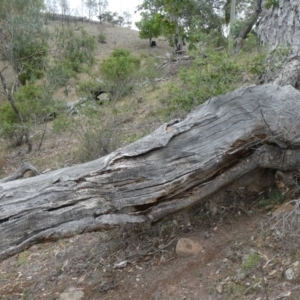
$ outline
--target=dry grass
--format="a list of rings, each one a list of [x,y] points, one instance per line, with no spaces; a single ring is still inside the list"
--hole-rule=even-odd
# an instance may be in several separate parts
[[[58,133],[53,132],[53,121],[46,124],[38,125],[34,128],[32,135],[34,148],[30,154],[26,154],[26,147],[13,148],[9,147],[9,142],[3,140],[0,144],[0,178],[7,176],[20,166],[23,160],[28,160],[41,171],[55,169],[74,164],[79,162],[77,153],[81,146],[80,142],[80,138],[69,130],[62,131]],[[71,78],[68,83],[69,89],[68,95],[65,94],[65,87],[62,87],[57,90],[54,97],[62,102],[71,102],[79,99],[76,90],[79,83],[90,78],[90,74],[99,74],[99,66],[101,61],[109,56],[116,47],[124,48],[141,57],[143,61],[148,58],[154,58],[157,56],[164,56],[166,52],[170,52],[173,50],[168,45],[167,41],[159,40],[156,48],[149,48],[147,40],[141,40],[138,36],[137,31],[106,24],[84,23],[76,23],[68,25],[78,30],[82,27],[97,39],[98,34],[104,34],[106,43],[97,43],[97,48],[95,58],[95,62],[88,74],[84,73],[77,74],[76,78]],[[122,124],[122,139],[116,147],[119,147],[131,142],[151,132],[163,122],[164,117],[156,113],[163,104],[163,98],[166,94],[165,82],[138,87],[132,93],[122,99],[117,103],[118,109],[123,110],[126,115]],[[4,72],[8,83],[13,82],[13,73],[9,68]],[[111,112],[111,105],[103,105],[101,109],[109,119]],[[51,31],[56,26],[61,26],[60,22],[53,22],[48,25]],[[0,86],[0,104],[6,101]],[[37,148],[42,140],[42,145],[40,149]],[[3,68],[3,62],[0,62],[0,68]],[[74,116],[70,118],[78,118]]]

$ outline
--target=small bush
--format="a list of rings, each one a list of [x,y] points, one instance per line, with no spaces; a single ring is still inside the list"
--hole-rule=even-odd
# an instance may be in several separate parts
[[[15,112],[9,103],[2,105],[0,109],[0,116],[1,114],[0,123],[1,129],[0,134],[5,138],[9,138],[14,146],[20,146],[23,142],[23,137],[27,135],[29,130],[29,127],[38,123],[43,122],[45,118],[51,113],[56,110],[55,106],[55,102],[50,100],[48,93],[41,86],[37,86],[32,83],[29,83],[18,90],[14,95],[14,100],[18,110],[23,120],[21,124]]]
[[[17,116],[16,115],[13,109],[9,103],[4,103],[0,108],[0,113],[1,119],[0,117],[0,122],[2,126],[1,127],[6,123],[9,124],[14,124],[18,122]]]
[[[171,84],[169,87],[169,96],[167,102],[169,113],[176,110],[188,112],[211,97],[226,93],[235,89],[243,84],[242,78],[247,72],[247,77],[250,77],[249,68],[253,73],[260,74],[264,68],[264,64],[263,60],[264,56],[260,54],[251,56],[241,53],[240,55],[234,56],[224,51],[216,51],[207,49],[205,57],[202,55],[197,57],[191,66],[183,67],[179,72],[180,84]],[[252,81],[256,81],[254,77]]]
[[[179,73],[179,77],[181,81],[181,85],[170,85],[170,96],[167,105],[170,110],[180,110],[189,111],[209,98],[213,96],[220,95],[232,90],[236,87],[236,83],[241,74],[240,67],[231,56],[224,52],[210,52],[207,57],[198,57],[192,65],[191,67],[182,68]]]
[[[115,49],[109,58],[105,59],[101,64],[101,73],[105,79],[112,83],[112,89],[114,96],[116,100],[123,96],[127,92],[129,91],[132,85],[133,80],[135,77],[140,66],[140,59],[132,55],[128,50],[122,49]]]
[[[97,92],[107,90],[107,87],[105,83],[99,80],[91,79],[89,80],[87,80],[80,83],[77,89],[77,94],[81,97],[86,97],[89,99],[95,99],[95,94],[96,96]]]
[[[97,37],[98,42],[101,43],[106,43],[106,36],[102,33],[100,33]]]
[[[59,50],[56,54],[56,59],[64,66],[65,70],[69,70],[69,73],[73,72],[77,73],[82,70],[82,65],[86,64],[90,66],[94,63],[94,53],[96,48],[96,44],[95,39],[84,30],[82,30],[76,34],[72,28],[62,29],[56,30],[56,43]]]

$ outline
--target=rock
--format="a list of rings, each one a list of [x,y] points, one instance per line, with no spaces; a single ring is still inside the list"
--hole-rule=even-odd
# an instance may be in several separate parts
[[[84,299],[84,293],[80,290],[77,289],[73,287],[71,287],[66,291],[61,294],[59,298],[59,300],[80,300]]]
[[[111,100],[110,95],[109,93],[102,93],[102,94],[98,96],[99,102],[102,103],[108,101],[110,101]]]
[[[224,287],[220,284],[218,285],[217,285],[216,289],[219,294],[222,294],[223,288]]]
[[[246,274],[244,270],[240,269],[237,270],[236,278],[240,280],[245,278],[246,276]]]
[[[285,272],[285,278],[290,281],[294,281],[292,282],[299,284],[300,282],[300,263],[299,261],[295,261]]]
[[[176,247],[176,254],[180,257],[187,257],[196,256],[203,250],[203,246],[199,243],[192,240],[188,238],[182,238],[178,240]]]
[[[294,204],[289,202],[288,203],[284,203],[279,206],[272,214],[272,217],[275,217],[277,221],[283,216],[290,212],[294,209]]]

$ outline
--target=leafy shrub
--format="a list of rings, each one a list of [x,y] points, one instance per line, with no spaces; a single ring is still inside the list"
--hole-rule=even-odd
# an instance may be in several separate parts
[[[48,109],[47,103],[45,98],[44,100],[44,92],[42,87],[31,84],[29,84],[20,88],[16,94],[15,92],[15,101],[18,107],[23,118],[24,122],[28,122],[33,119],[37,120],[45,114]]]
[[[54,110],[55,102],[50,100],[48,97],[48,93],[40,86],[30,83],[20,88],[15,94],[14,99],[15,103],[23,119],[23,123],[38,122],[43,121],[43,118]],[[0,122],[2,125],[6,124],[11,126],[19,122],[15,113],[10,104],[6,103],[0,109],[1,118]]]
[[[235,84],[240,75],[239,65],[235,63],[233,58],[224,52],[210,52],[207,57],[198,57],[194,62],[191,67],[186,67],[181,69],[179,76],[181,82],[180,86],[170,85],[170,96],[167,104],[170,110],[180,109],[179,110],[189,111],[196,106],[204,102],[210,97],[225,93],[235,88]]]
[[[122,96],[130,89],[130,85],[135,77],[140,66],[140,59],[132,55],[128,50],[116,48],[110,56],[110,57],[104,60],[101,64],[101,72],[104,78],[112,83],[112,90],[114,94],[116,100]]]
[[[40,13],[40,5],[33,6],[27,2],[27,5],[23,5],[21,12],[12,14],[10,12],[3,16],[4,19],[1,25],[2,36],[5,36],[6,42],[5,41],[6,46],[2,48],[2,55],[8,60],[11,65],[18,73],[20,82],[24,84],[28,81],[33,81],[42,77],[49,49],[48,40],[49,35],[43,23],[43,17]],[[12,11],[15,4],[11,1],[3,1],[12,6],[6,11]]]
[[[124,49],[120,49],[116,48],[113,52],[109,58],[105,60],[101,63],[101,69],[103,76],[107,79],[111,81],[123,81],[127,79],[131,74],[137,70],[140,64],[140,60],[132,55],[131,55],[130,51]]]
[[[81,97],[86,97],[90,99],[94,99],[97,92],[100,91],[106,90],[107,88],[104,82],[100,81],[101,80],[89,79],[91,80],[87,80],[80,83],[77,89],[77,94]]]
[[[176,85],[171,84],[169,88],[169,96],[167,102],[169,113],[176,110],[181,110],[188,112],[211,97],[226,93],[233,90],[243,84],[241,79],[245,73],[249,73],[249,64],[253,69],[253,73],[261,73],[264,64],[262,60],[262,55],[255,55],[251,56],[243,54],[235,56],[231,55],[224,51],[215,51],[207,49],[207,55],[203,56],[203,55],[197,57],[191,66],[182,68],[179,72],[180,83]]]
[[[48,46],[46,42],[42,40],[33,45],[27,45],[27,47],[23,49],[22,53],[19,53],[20,57],[20,67],[21,71],[18,78],[24,86],[26,82],[35,81],[43,77],[46,62],[46,58],[48,50]]]
[[[126,110],[121,110],[115,107],[111,107],[107,111],[103,111],[93,102],[91,102],[87,105],[80,108],[80,115],[84,115],[87,122],[77,119],[72,121],[81,146],[77,154],[78,160],[81,162],[91,161],[109,153],[121,146],[122,140],[123,121],[126,116]]]
[[[242,49],[245,52],[251,52],[255,51],[258,47],[259,46],[259,42],[257,34],[250,32],[247,37],[244,41]]]
[[[102,33],[100,33],[97,37],[98,42],[101,43],[106,43],[106,36]]]
[[[13,109],[9,103],[4,103],[0,108],[0,117],[1,115],[0,122],[0,123],[3,127],[5,123],[10,124],[14,124],[18,122],[17,116],[16,115]]]
[[[84,30],[81,30],[78,35],[72,28],[57,29],[56,34],[56,43],[59,50],[56,54],[56,58],[63,66],[62,70],[66,73],[72,74],[72,71],[76,73],[80,72],[82,69],[82,64],[92,65],[94,62],[94,52],[96,48],[96,44],[95,39]]]
[[[18,133],[18,119],[10,104],[6,103],[0,107],[0,117],[1,115],[0,122],[0,128],[1,128],[0,132],[0,136],[11,140],[11,142],[15,147],[17,144],[15,141],[19,139],[20,135],[16,133]]]
[[[277,7],[279,7],[279,0],[267,0],[265,4],[265,7],[268,9],[272,7],[272,6]]]

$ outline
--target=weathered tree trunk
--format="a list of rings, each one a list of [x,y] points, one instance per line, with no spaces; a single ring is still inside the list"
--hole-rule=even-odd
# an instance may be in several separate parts
[[[263,85],[242,88],[226,95],[213,98],[199,107],[184,120],[163,125],[150,135],[136,142],[95,161],[55,171],[35,177],[0,184],[0,259],[4,259],[36,243],[48,240],[54,240],[85,232],[99,230],[127,223],[154,221],[198,203],[242,176],[257,169],[266,169],[291,170],[298,169],[300,162],[300,120],[300,93],[290,86],[280,87],[273,85]]]
[[[264,11],[258,27],[258,33],[261,43],[267,46],[271,51],[269,58],[269,67],[263,79],[264,83],[272,82],[279,85],[285,85],[289,84],[298,89],[300,88],[300,4],[299,0],[279,0],[279,7],[273,6],[267,10]]]
[[[243,40],[245,40],[247,36],[250,32],[257,21],[262,11],[262,0],[257,0],[256,3],[253,13],[246,22],[244,26],[239,33],[239,34],[235,42],[235,52],[239,52],[241,49],[243,44]]]

